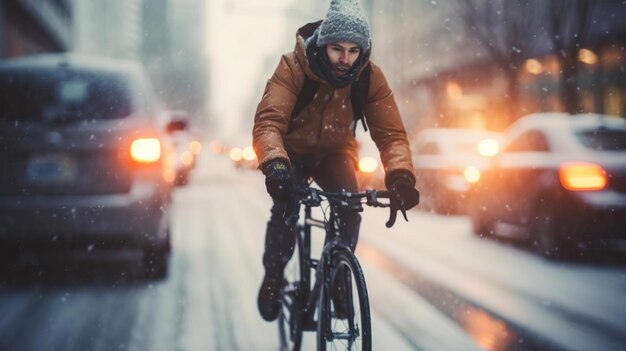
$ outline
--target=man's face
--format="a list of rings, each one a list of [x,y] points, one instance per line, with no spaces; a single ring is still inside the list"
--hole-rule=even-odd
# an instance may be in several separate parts
[[[359,56],[361,50],[359,46],[356,44],[348,42],[338,42],[334,43],[328,44],[326,48],[327,54],[334,72],[336,76],[341,77],[345,76]]]

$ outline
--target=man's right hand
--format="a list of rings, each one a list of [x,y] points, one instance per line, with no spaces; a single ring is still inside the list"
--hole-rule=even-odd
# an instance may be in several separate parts
[[[267,191],[269,194],[275,201],[284,202],[288,201],[291,197],[294,191],[294,181],[287,161],[283,159],[275,159],[263,164],[262,171],[265,176],[265,182]]]

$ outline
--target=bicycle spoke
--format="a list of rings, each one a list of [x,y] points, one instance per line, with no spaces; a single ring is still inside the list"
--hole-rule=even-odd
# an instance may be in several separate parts
[[[357,261],[351,253],[344,253],[337,257],[333,267],[335,274],[331,279],[331,291],[326,291],[320,306],[321,310],[318,321],[318,344],[320,350],[371,350],[370,339],[370,323],[366,289],[363,276]],[[350,284],[337,283],[343,279]]]

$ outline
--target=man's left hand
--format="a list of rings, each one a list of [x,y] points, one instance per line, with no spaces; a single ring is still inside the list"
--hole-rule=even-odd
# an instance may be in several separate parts
[[[391,211],[401,211],[406,221],[408,221],[406,211],[416,206],[419,202],[419,193],[416,188],[415,190],[413,178],[407,171],[397,171],[394,173],[390,174],[387,180],[388,189],[392,194],[390,199]]]

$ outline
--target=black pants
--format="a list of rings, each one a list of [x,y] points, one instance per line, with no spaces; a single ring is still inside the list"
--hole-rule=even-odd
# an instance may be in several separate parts
[[[294,154],[290,154],[293,172],[296,179],[306,179],[310,177],[325,191],[344,191],[355,192],[359,190],[355,170],[355,164],[349,155],[340,153],[335,153],[319,158]],[[283,221],[283,215],[286,204],[274,201],[271,211],[271,218],[267,225],[263,263],[267,274],[278,278],[282,276],[284,268],[291,257],[295,246],[295,233]],[[359,213],[345,207],[339,207],[337,212],[341,220],[342,227],[340,231],[342,240],[354,251],[357,243],[361,217]]]

